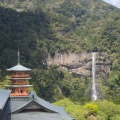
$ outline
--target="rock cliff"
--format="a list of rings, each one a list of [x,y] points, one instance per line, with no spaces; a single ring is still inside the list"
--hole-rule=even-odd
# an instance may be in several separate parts
[[[70,72],[70,73],[80,76],[91,76],[92,66],[92,53],[88,52],[85,52],[81,53],[77,53],[79,54],[73,53],[62,53],[64,54],[59,53],[55,53],[55,56],[53,57],[49,57],[48,60],[48,66],[52,65],[56,65],[60,67],[60,68]],[[98,77],[103,77],[101,78],[107,77],[108,73],[109,74],[111,66],[111,63],[108,57],[107,53],[101,52],[100,53],[96,53],[97,57],[96,58],[96,73]]]

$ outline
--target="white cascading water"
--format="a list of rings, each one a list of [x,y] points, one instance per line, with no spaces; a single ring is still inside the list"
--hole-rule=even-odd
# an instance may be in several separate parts
[[[93,77],[92,84],[92,100],[94,101],[98,99],[97,97],[97,93],[96,84],[95,74],[96,70],[95,72],[96,64],[96,53],[94,51],[92,54],[92,79]]]

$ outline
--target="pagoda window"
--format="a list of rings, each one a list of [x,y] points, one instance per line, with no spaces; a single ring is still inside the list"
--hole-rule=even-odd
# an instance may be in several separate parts
[[[19,89],[18,91],[19,88],[16,88],[16,93],[19,93]]]
[[[22,93],[23,93],[23,90],[19,91]]]

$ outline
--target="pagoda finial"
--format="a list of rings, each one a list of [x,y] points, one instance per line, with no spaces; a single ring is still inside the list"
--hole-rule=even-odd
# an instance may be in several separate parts
[[[20,64],[20,53],[18,48],[18,64]]]

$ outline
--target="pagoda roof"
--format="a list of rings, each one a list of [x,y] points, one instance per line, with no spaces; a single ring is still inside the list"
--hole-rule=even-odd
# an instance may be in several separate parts
[[[11,90],[8,90],[0,89],[0,109],[1,111],[4,107],[8,99],[11,92]]]
[[[28,68],[21,65],[22,64],[17,64],[17,65],[11,68],[7,69],[7,71],[29,71],[32,70]]]
[[[26,80],[31,79],[31,77],[27,77],[29,78],[7,78],[8,80],[12,80],[10,79],[15,80],[23,80],[21,79]]]
[[[34,85],[32,85],[4,85],[7,87],[30,87]]]

